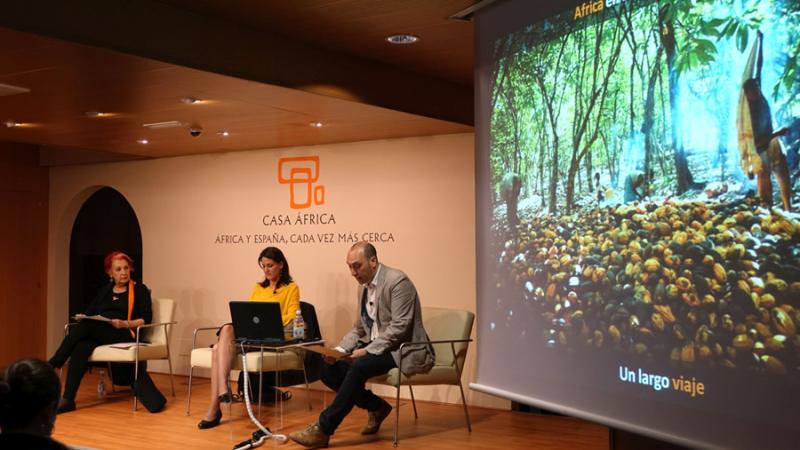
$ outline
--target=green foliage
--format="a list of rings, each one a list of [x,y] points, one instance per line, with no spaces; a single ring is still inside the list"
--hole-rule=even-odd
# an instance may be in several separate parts
[[[719,119],[711,125],[718,128],[731,123],[729,107],[739,93],[723,87],[739,83],[726,60],[732,52],[745,53],[751,47],[756,32],[761,28],[773,40],[787,43],[770,47],[771,56],[785,62],[780,79],[774,88],[773,95],[797,104],[800,48],[800,3],[796,0],[677,0],[662,2],[640,2],[632,0],[610,13],[605,24],[590,16],[579,28],[570,20],[547,24],[560,32],[542,41],[542,29],[535,27],[515,33],[495,46],[502,55],[495,68],[490,150],[492,180],[497,184],[505,173],[516,169],[523,179],[524,196],[534,193],[546,197],[551,174],[557,174],[558,202],[563,205],[566,174],[575,168],[576,149],[588,148],[589,152],[577,156],[579,162],[603,173],[604,178],[624,177],[625,150],[641,151],[645,102],[650,80],[656,80],[649,133],[658,163],[653,165],[662,183],[672,184],[676,179],[673,164],[660,161],[673,155],[671,134],[673,128],[668,80],[676,74],[688,88],[687,98],[706,99],[705,112]],[[670,75],[662,47],[667,38],[674,38],[674,72]],[[606,84],[599,83],[617,52],[619,58]],[[769,26],[782,19],[781,34],[770,34]],[[591,106],[601,98],[604,102],[601,108]],[[579,173],[585,183],[586,175],[582,165]]]
[[[680,44],[676,64],[679,75],[700,69],[714,62],[718,55],[717,43],[727,38],[734,39],[739,52],[745,52],[751,40],[752,32],[759,29],[765,18],[759,10],[759,1],[751,1],[741,14],[730,14],[736,7],[734,0],[696,1],[674,1],[668,7],[669,13],[665,15],[676,25],[676,41]],[[725,16],[714,16],[722,12]]]
[[[707,39],[702,38],[698,39],[694,39],[686,43],[684,47],[680,52],[677,58],[676,66],[679,73],[685,73],[691,71],[700,69],[712,63],[717,58],[717,49],[715,44]]]
[[[800,41],[798,43],[793,51],[793,55],[788,58],[782,77],[782,81],[783,87],[787,92],[791,92],[798,79],[798,54],[800,54]],[[775,88],[773,95],[776,97],[779,95],[780,83]]]
[[[800,78],[800,69],[798,63],[798,58],[800,54],[800,3],[796,0],[785,0],[785,4],[779,12],[784,22],[792,25],[788,31],[789,35],[788,44],[789,49],[788,56],[780,81],[773,88],[773,98],[778,98],[782,90],[790,96],[788,103],[795,102],[799,102],[800,90],[797,85]]]
[[[753,34],[762,27],[770,14],[772,20],[780,20],[787,28],[786,62],[778,83],[773,87],[772,94],[773,99],[777,99],[783,90],[795,99],[798,93],[793,93],[798,81],[798,55],[800,55],[800,2],[793,0],[776,0],[770,3],[769,8],[764,8],[763,2],[752,0],[743,2],[745,7],[741,14],[727,14],[727,16],[708,19],[703,16],[703,9],[696,5],[703,3],[710,6],[705,10],[733,11],[739,2],[731,0],[717,0],[712,2],[700,2],[693,6],[686,2],[678,2],[687,23],[697,22],[697,35],[720,40],[725,39],[733,39],[739,52],[745,53],[753,39]],[[689,62],[678,65],[681,72],[696,69]],[[685,42],[689,51],[697,51],[690,38]],[[700,13],[699,17],[691,17]],[[703,57],[699,57],[701,63]]]

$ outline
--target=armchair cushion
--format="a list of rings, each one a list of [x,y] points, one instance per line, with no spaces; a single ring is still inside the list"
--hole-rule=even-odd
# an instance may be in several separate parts
[[[261,352],[255,351],[251,352],[247,352],[247,362],[248,370],[252,372],[257,371],[265,371],[302,370],[302,362],[297,353],[289,351],[283,352],[279,357],[277,353],[271,352],[264,352],[262,360]],[[193,349],[190,355],[191,366],[196,367],[211,368],[212,360],[212,348],[205,347]],[[232,369],[237,370],[243,370],[241,354],[235,354],[232,363]]]
[[[448,365],[435,365],[430,371],[422,374],[415,374],[410,376],[403,374],[400,380],[400,385],[407,385],[411,384],[417,386],[422,385],[457,384],[456,373],[453,367]],[[396,386],[398,381],[398,376],[401,372],[395,367],[382,377],[375,377],[368,380],[371,382]]]
[[[140,332],[140,341],[149,343],[138,347],[138,360],[168,359],[168,350],[166,326],[162,325],[154,325],[171,322],[174,316],[175,304],[172,299],[156,298],[152,300],[153,318],[153,323],[144,326]],[[93,362],[134,362],[136,358],[136,346],[133,342],[128,348],[117,348],[118,344],[109,344],[96,347],[89,360]]]
[[[308,392],[308,383],[318,379],[322,360],[317,353],[296,350],[288,350],[281,353],[252,351],[246,353],[247,368],[252,377],[260,372],[276,373],[280,372],[281,381],[278,386],[287,386],[304,383]],[[189,386],[187,402],[187,416],[190,412],[192,385],[192,376],[194,368],[199,367],[210,369],[212,365],[212,348],[203,346],[197,347],[197,340],[198,332],[209,332],[218,328],[215,327],[202,327],[194,330],[194,335],[190,357]],[[306,338],[316,340],[321,339],[316,313],[312,304],[304,301],[299,304],[306,324]],[[230,367],[235,370],[243,370],[241,354],[235,353]],[[311,403],[309,398],[309,411],[311,408]]]
[[[173,320],[175,309],[175,300],[164,298],[152,298],[152,323],[143,325],[138,328],[138,341],[145,344],[137,346],[135,342],[97,346],[88,360],[92,362],[125,363],[134,363],[138,360],[140,364],[136,375],[131,377],[138,377],[138,380],[130,380],[135,383],[149,378],[143,361],[165,359],[169,365],[170,381],[173,397],[175,394],[168,339],[168,329],[174,324]],[[161,393],[149,395],[147,408],[151,411],[160,410],[159,404]],[[122,370],[112,370],[115,374],[112,382],[117,385],[128,384],[126,378],[115,376]],[[138,387],[137,393],[145,392],[150,393],[150,389]],[[134,395],[134,412],[137,406],[139,395]],[[118,363],[111,366],[119,367]],[[121,346],[127,348],[116,348]]]
[[[397,447],[399,436],[400,386],[408,385],[411,392],[412,403],[416,418],[417,414],[413,393],[412,386],[417,385],[434,385],[441,384],[458,386],[463,404],[468,430],[472,431],[460,377],[463,369],[475,315],[468,311],[429,307],[423,307],[422,312],[424,327],[435,350],[436,357],[434,366],[428,372],[415,374],[408,376],[400,373],[399,369],[394,368],[384,375],[370,378],[368,382],[388,385],[396,387],[395,422],[394,443]]]
[[[111,347],[116,344],[97,346],[88,361],[117,362],[131,362],[135,361],[135,344],[126,349]],[[139,347],[138,360],[162,359],[167,358],[167,350],[166,345],[143,345]]]

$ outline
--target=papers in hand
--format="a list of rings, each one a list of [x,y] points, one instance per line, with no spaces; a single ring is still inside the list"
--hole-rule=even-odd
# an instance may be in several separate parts
[[[97,315],[87,316],[83,314],[76,314],[76,315],[72,317],[79,321],[82,320],[93,320],[107,322],[111,322],[111,319],[101,315]]]
[[[137,342],[124,342],[122,343],[111,344],[110,346],[111,348],[128,349],[137,346]],[[146,346],[150,344],[143,342],[139,342],[138,346]]]
[[[322,346],[323,345],[309,345],[302,348],[330,357],[331,357],[337,360],[349,357],[350,354],[338,351],[338,350]]]

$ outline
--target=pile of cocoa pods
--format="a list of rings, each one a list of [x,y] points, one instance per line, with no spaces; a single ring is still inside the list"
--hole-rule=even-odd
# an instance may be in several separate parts
[[[760,207],[751,198],[725,203],[679,201],[600,208],[570,216],[522,218],[519,225],[504,237],[498,251],[499,270],[496,281],[499,288],[508,283],[532,306],[540,320],[543,345],[556,348],[586,347],[632,353],[653,361],[668,360],[677,365],[743,368],[774,374],[800,375],[800,232],[800,222],[795,215]]]

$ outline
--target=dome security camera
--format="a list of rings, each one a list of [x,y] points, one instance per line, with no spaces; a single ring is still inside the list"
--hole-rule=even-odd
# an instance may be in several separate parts
[[[190,135],[195,138],[200,136],[202,134],[203,130],[201,127],[191,127],[189,130]]]

